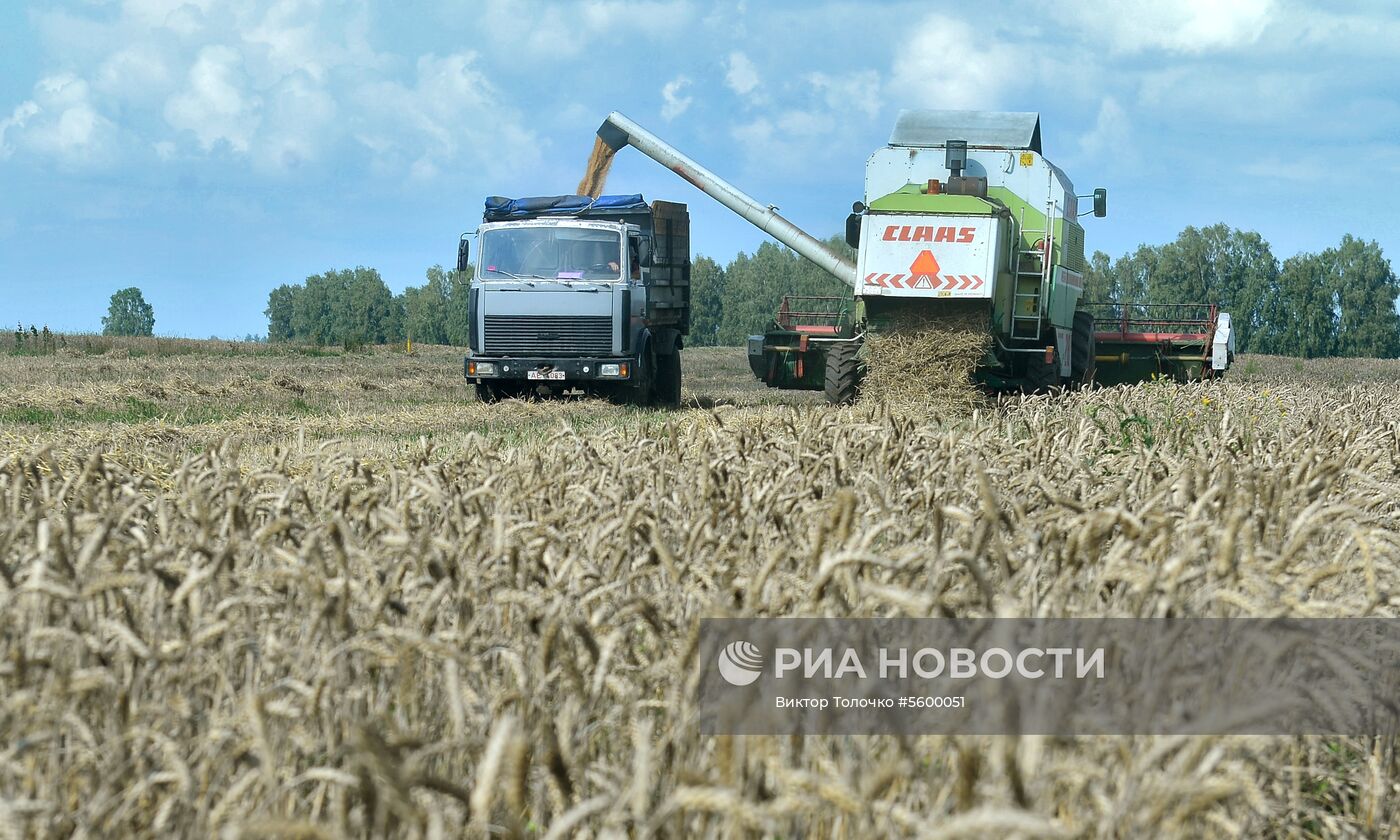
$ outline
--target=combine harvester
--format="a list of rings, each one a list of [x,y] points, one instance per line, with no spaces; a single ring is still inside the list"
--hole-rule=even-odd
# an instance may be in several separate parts
[[[618,112],[611,113],[596,134],[614,151],[633,146],[852,288],[853,296],[836,298],[787,297],[764,335],[749,338],[750,368],[772,388],[823,390],[832,404],[853,400],[866,370],[861,348],[866,336],[909,319],[937,325],[939,317],[984,319],[991,343],[974,376],[988,389],[1044,392],[1052,387],[1093,382],[1113,384],[1161,378],[1189,381],[1221,375],[1233,360],[1234,343],[1229,316],[1212,305],[1088,304],[1081,302],[1086,264],[1080,215],[1106,215],[1106,191],[1078,197],[1067,175],[1042,156],[1039,117],[1033,113],[906,111],[900,114],[889,143],[867,160],[864,201],[856,202],[846,224],[846,241],[858,251],[855,265],[763,204],[751,198]],[[1081,214],[1079,200],[1092,199],[1091,209]]]

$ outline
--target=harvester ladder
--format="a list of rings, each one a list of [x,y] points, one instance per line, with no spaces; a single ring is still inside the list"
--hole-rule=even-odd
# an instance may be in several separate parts
[[[1056,204],[1052,201],[1047,204],[1045,215],[1046,229],[1025,229],[1023,208],[1019,222],[1020,234],[1014,239],[1017,250],[1013,286],[1011,337],[1015,339],[1037,340],[1043,329],[1044,295],[1048,289],[1053,263],[1054,225]],[[1031,247],[1025,247],[1028,241]]]

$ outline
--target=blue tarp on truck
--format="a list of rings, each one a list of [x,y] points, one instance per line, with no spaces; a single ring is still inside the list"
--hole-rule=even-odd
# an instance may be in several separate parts
[[[606,195],[595,199],[580,195],[513,198],[493,196],[486,199],[484,219],[489,222],[549,216],[576,216],[603,213],[610,214],[650,212],[650,208],[640,194],[627,195]]]

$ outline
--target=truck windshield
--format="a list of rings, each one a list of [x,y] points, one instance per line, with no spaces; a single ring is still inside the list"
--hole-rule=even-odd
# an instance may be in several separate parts
[[[484,232],[481,239],[480,262],[482,277],[615,280],[621,278],[621,235],[613,231],[560,226],[541,227],[502,228]]]

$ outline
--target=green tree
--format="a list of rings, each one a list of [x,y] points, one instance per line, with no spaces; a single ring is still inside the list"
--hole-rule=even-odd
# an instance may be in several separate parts
[[[1393,357],[1400,355],[1400,317],[1394,308],[1400,291],[1400,283],[1377,242],[1363,242],[1347,234],[1338,247],[1324,251],[1323,258],[1329,268],[1337,315],[1334,355],[1346,356]]]
[[[313,343],[319,346],[334,343],[338,334],[333,304],[342,292],[337,287],[337,276],[335,272],[307,277],[304,286],[298,287],[293,301],[292,322],[292,333],[296,340]]]
[[[1231,313],[1238,346],[1247,349],[1257,349],[1259,342],[1254,338],[1276,315],[1267,311],[1278,294],[1278,264],[1267,242],[1256,232],[1233,229],[1223,223],[1204,228],[1187,227],[1175,241],[1162,247],[1147,283],[1148,298],[1155,303],[1214,303]]]
[[[1095,252],[1090,259],[1086,274],[1084,299],[1089,302],[1110,303],[1147,302],[1147,289],[1152,282],[1161,258],[1161,248],[1145,245],[1139,246],[1135,252],[1112,261],[1102,252]]]
[[[427,269],[425,286],[407,288],[402,295],[405,335],[420,343],[465,345],[467,334],[466,312],[467,290],[471,274],[470,269],[464,272],[446,271],[441,265]]]
[[[1111,258],[1104,252],[1095,250],[1089,260],[1084,277],[1083,300],[1087,302],[1118,302],[1117,297],[1113,290],[1113,282]]]
[[[455,346],[467,346],[469,339],[469,299],[470,287],[473,276],[473,268],[469,266],[465,271],[459,272],[454,270],[447,273],[448,296],[445,321],[447,342]]]
[[[359,267],[350,271],[342,271],[339,280],[344,289],[344,296],[335,308],[340,331],[339,342],[353,344],[381,344],[400,340],[403,336],[403,315],[400,304],[395,298],[376,270]]]
[[[716,334],[716,343],[725,346],[742,345],[748,336],[762,331],[773,318],[785,295],[833,297],[847,301],[852,299],[852,289],[789,249],[771,242],[763,242],[751,257],[741,252],[724,270],[723,303],[719,330]],[[854,251],[847,246],[841,237],[832,237],[826,244],[834,250],[853,258]]]
[[[356,346],[365,344],[395,342],[402,339],[404,321],[403,298],[394,296],[374,269],[359,267],[353,269],[333,270],[306,278],[304,285],[283,285],[269,295],[269,334],[279,340],[303,341],[319,345],[338,344]]]
[[[692,346],[714,346],[717,342],[723,319],[726,279],[725,270],[711,258],[698,255],[691,266],[691,325],[687,343]]]
[[[152,306],[144,298],[139,288],[129,287],[118,291],[111,296],[108,314],[102,318],[103,334],[114,336],[152,336],[155,320]]]
[[[265,312],[269,322],[267,339],[272,342],[284,342],[293,340],[295,336],[293,325],[296,295],[302,287],[284,284],[269,292],[268,306]]]
[[[1323,255],[1299,254],[1284,262],[1278,280],[1280,297],[1279,322],[1271,325],[1271,352],[1308,358],[1330,355],[1335,347],[1337,320],[1330,280],[1331,268]]]

